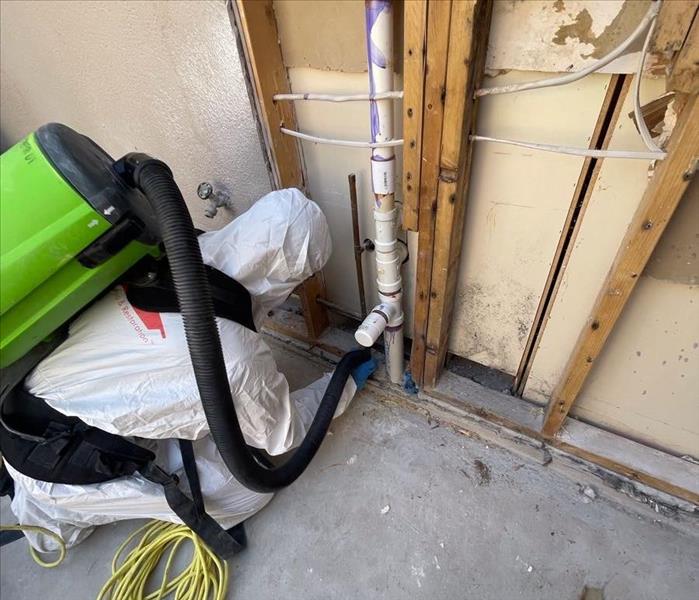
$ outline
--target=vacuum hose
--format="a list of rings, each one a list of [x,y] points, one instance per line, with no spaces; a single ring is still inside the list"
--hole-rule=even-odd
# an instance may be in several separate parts
[[[326,434],[347,380],[353,368],[370,359],[370,351],[366,349],[352,351],[343,356],[334,372],[312,423],[302,443],[285,463],[270,469],[260,464],[246,444],[237,416],[230,389],[210,292],[198,243],[191,218],[181,193],[168,166],[143,154],[131,154],[124,159],[135,186],[144,193],[156,215],[172,273],[176,294],[183,320],[188,348],[202,404],[212,437],[227,467],[235,478],[249,489],[264,493],[271,492],[290,484],[301,475],[314,456]]]

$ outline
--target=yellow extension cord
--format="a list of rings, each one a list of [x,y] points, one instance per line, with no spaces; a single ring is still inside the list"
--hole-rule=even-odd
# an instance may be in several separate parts
[[[0,525],[0,531],[27,531],[42,534],[55,539],[59,545],[59,556],[54,562],[47,562],[43,561],[38,552],[29,544],[30,553],[35,562],[42,567],[47,568],[53,568],[57,566],[64,560],[66,553],[66,547],[64,542],[60,536],[52,531],[40,526],[28,525]]]
[[[186,526],[158,521],[152,521],[131,534],[119,547],[112,562],[112,575],[99,593],[97,600],[159,600],[173,593],[175,600],[224,600],[228,584],[228,564],[207,547],[202,540]],[[174,557],[183,542],[188,540],[193,544],[193,556],[189,566],[172,579],[168,580]],[[146,595],[145,589],[148,580],[162,558],[168,552],[160,588],[156,591]],[[143,532],[141,540],[126,556],[123,563],[119,566],[119,558],[132,540]]]
[[[228,564],[207,547],[204,542],[186,526],[153,520],[135,531],[119,546],[112,561],[112,575],[100,592],[96,600],[160,600],[174,593],[174,600],[224,600],[228,584]],[[53,537],[59,544],[59,557],[53,562],[44,562],[30,545],[30,552],[36,563],[45,568],[57,567],[63,560],[66,553],[65,543],[57,534],[45,528],[31,525],[0,526],[0,530],[10,530],[31,531]],[[168,579],[174,558],[182,543],[188,540],[193,544],[193,556],[189,565],[174,578]],[[146,594],[146,584],[165,554],[168,554],[159,590]],[[142,532],[141,540],[125,557],[120,565],[119,560],[128,545]]]

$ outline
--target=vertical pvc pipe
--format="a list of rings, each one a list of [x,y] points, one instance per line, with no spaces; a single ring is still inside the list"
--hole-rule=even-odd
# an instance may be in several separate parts
[[[371,162],[372,184],[375,200],[375,222],[377,231],[376,256],[378,277],[377,281],[381,302],[393,305],[392,317],[386,325],[384,332],[387,371],[392,383],[402,382],[404,364],[403,355],[403,314],[401,302],[401,287],[400,260],[396,237],[396,213],[394,201],[395,173],[395,155],[392,147],[372,148]],[[393,13],[391,0],[365,0],[368,67],[370,95],[379,94],[393,90]],[[370,100],[371,142],[384,142],[394,139],[394,101],[390,99]]]

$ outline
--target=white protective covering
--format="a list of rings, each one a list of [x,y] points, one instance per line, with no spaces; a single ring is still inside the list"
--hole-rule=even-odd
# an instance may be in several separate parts
[[[227,528],[257,512],[273,495],[251,492],[236,481],[227,470],[210,436],[195,382],[180,314],[140,312],[130,305],[122,288],[118,286],[72,322],[68,339],[27,377],[27,388],[66,415],[77,416],[89,424],[118,435],[146,438],[158,455],[160,465],[170,472],[181,472],[182,465],[174,437],[195,440],[195,455],[208,512]],[[199,236],[204,262],[236,279],[251,292],[255,322],[259,326],[269,310],[281,304],[299,283],[324,266],[332,250],[327,224],[319,207],[294,188],[269,193],[223,229]],[[278,371],[271,351],[260,335],[226,319],[217,319],[230,385],[241,427],[248,443],[277,456],[298,445],[308,430],[331,374],[303,389],[290,394],[286,378]],[[130,518],[153,518],[179,522],[166,503],[161,487],[137,475],[100,484],[77,486],[36,481],[7,466],[17,486],[12,508],[20,523],[45,526],[61,535],[69,547],[84,538],[94,525]],[[357,388],[351,377],[346,384],[336,416],[344,412]],[[29,534],[30,543],[40,550],[53,549],[53,541]]]

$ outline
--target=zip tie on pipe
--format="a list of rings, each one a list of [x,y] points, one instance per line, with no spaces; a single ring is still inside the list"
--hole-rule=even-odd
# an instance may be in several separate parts
[[[662,3],[658,0],[653,1],[646,14],[633,32],[620,45],[605,56],[579,71],[556,77],[524,83],[477,89],[473,97],[517,92],[522,91],[563,85],[574,82],[593,72],[597,71],[619,57],[645,30],[657,15]]]
[[[327,94],[307,93],[285,94],[276,94],[272,97],[274,101],[293,101],[298,100],[315,101],[338,102],[367,101],[374,100],[397,99],[403,99],[404,91],[389,91],[373,94],[353,94],[347,95]]]
[[[640,89],[644,65],[652,35],[655,28],[656,22],[654,18],[649,27],[643,46],[634,82],[634,114],[638,131],[646,146],[651,151],[658,152],[662,152],[654,142],[643,117],[640,102]]]
[[[285,134],[303,140],[316,143],[359,148],[371,148],[394,147],[403,145],[403,139],[399,139],[382,142],[368,142],[345,140],[338,140],[314,136],[297,131],[288,129],[280,126],[280,131]]]
[[[610,150],[601,150],[561,146],[548,144],[543,144],[507,139],[502,139],[478,135],[473,135],[469,137],[473,141],[484,141],[504,144],[550,152],[577,156],[597,158],[618,158],[652,160],[662,160],[667,154],[662,151],[650,151],[646,152],[640,151]]]

